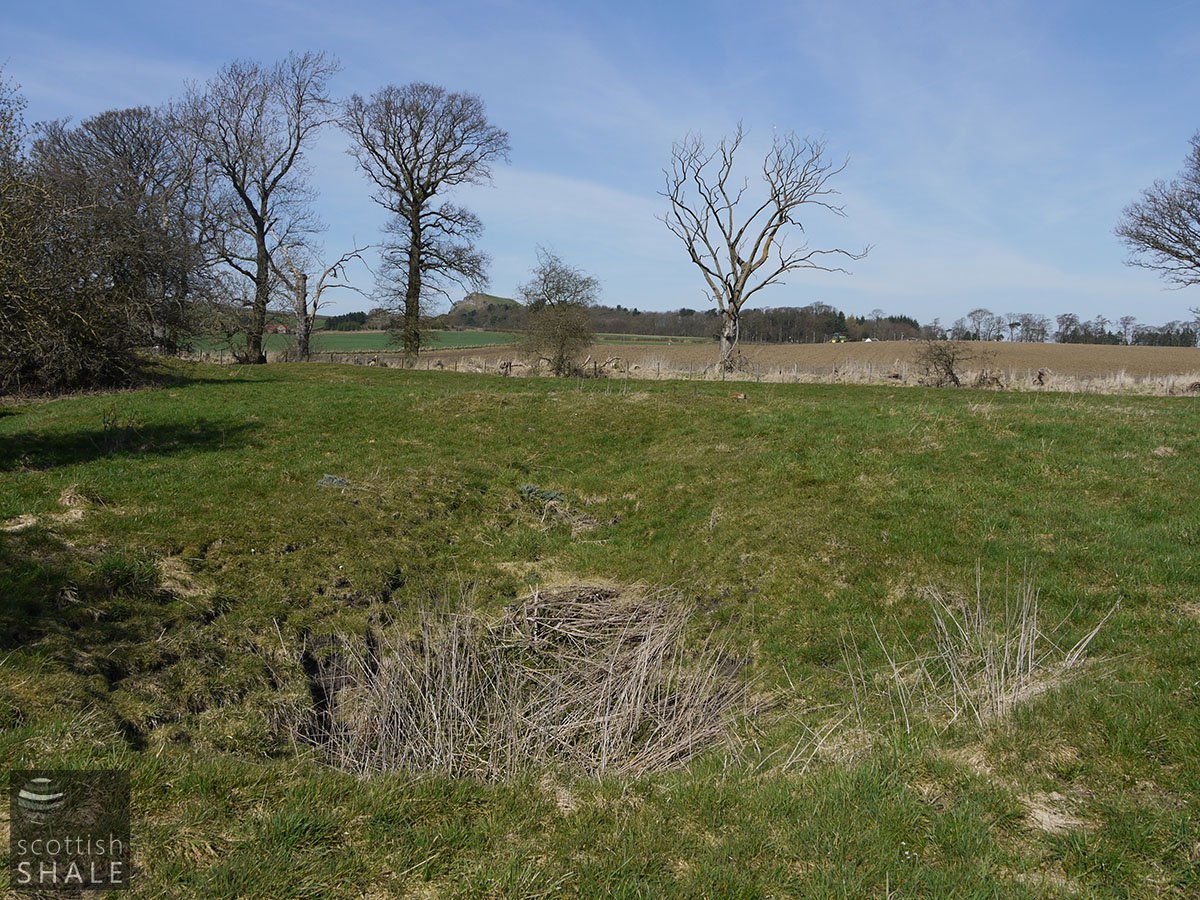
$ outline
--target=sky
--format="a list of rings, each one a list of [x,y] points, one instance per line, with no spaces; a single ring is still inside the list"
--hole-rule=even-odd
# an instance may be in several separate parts
[[[462,188],[452,198],[478,213],[486,227],[480,246],[492,258],[489,292],[513,297],[544,245],[601,281],[603,303],[661,310],[708,305],[701,275],[661,221],[663,176],[674,142],[693,131],[714,142],[742,123],[749,133],[743,154],[749,174],[777,131],[823,139],[832,158],[848,164],[834,182],[845,218],[816,209],[802,221],[811,247],[871,248],[849,273],[798,272],[754,297],[756,307],[829,303],[849,313],[905,314],[946,325],[973,309],[1115,318],[1130,313],[1146,324],[1189,318],[1200,290],[1169,290],[1151,271],[1125,266],[1126,250],[1112,234],[1123,208],[1153,182],[1177,173],[1200,119],[1200,4],[1183,0],[1061,2],[1012,0],[751,2],[563,3],[460,0],[456,3],[368,2],[72,2],[0,0],[0,62],[28,99],[28,120],[81,119],[108,109],[165,102],[235,58],[271,62],[294,50],[327,50],[342,60],[334,93],[368,95],[383,85],[427,81],[481,96],[491,121],[510,134],[511,161],[496,167],[492,184]],[[378,241],[385,217],[337,131],[329,129],[308,153],[326,255],[334,258],[356,243]],[[333,292],[328,312],[366,308],[367,301],[352,292]],[[370,291],[370,271],[352,271],[353,284]]]

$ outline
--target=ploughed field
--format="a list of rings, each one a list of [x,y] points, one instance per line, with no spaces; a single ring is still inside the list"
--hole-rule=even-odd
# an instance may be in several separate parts
[[[135,896],[1078,896],[1196,896],[1200,889],[1200,571],[1200,399],[921,389],[856,385],[528,379],[324,364],[239,367],[175,364],[149,389],[0,407],[0,758],[5,768],[124,767],[133,776]],[[465,696],[458,687],[407,689],[459,658],[469,676],[541,677],[537,666],[574,647],[637,649],[622,626],[590,645],[580,635],[616,595],[653,598],[642,623],[669,607],[685,616],[662,681],[637,681],[660,718],[694,711],[696,752],[665,752],[660,721],[638,720],[604,759],[580,751],[594,733],[570,721],[572,741],[540,740],[537,759],[514,757],[502,727],[524,728],[491,705],[444,746],[389,732],[402,750],[375,764],[331,747],[395,697],[372,694],[384,670],[413,676],[392,682],[409,707]],[[1148,368],[1196,351],[999,346],[1054,368],[1093,354]],[[746,347],[821,362],[869,352],[881,367],[904,346]],[[713,687],[737,682],[736,705],[709,703]],[[495,680],[488,697],[539,695]],[[706,354],[710,347],[669,346],[652,351]]]
[[[1048,370],[1043,379],[1052,388],[1074,389],[1082,382],[1131,382],[1135,380],[1175,378],[1186,385],[1200,380],[1200,348],[1187,348],[981,342],[966,342],[964,369],[971,372],[986,368],[1000,373],[1015,385],[1029,385],[1040,369]],[[745,360],[745,376],[787,380],[816,378],[881,381],[897,375],[910,384],[921,376],[917,358],[921,342],[908,341],[831,344],[786,344],[742,343],[739,348]],[[716,343],[663,339],[649,347],[617,343],[603,336],[590,351],[593,358],[602,362],[617,357],[623,366],[638,366],[637,374],[701,375],[717,359]],[[492,364],[520,357],[512,347],[489,347],[485,349],[429,353],[429,361],[463,365],[475,360],[485,360]]]

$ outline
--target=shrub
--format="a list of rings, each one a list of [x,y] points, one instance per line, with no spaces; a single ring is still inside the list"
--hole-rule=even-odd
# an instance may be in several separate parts
[[[577,374],[577,357],[595,341],[589,308],[594,305],[599,291],[599,283],[595,278],[566,264],[552,251],[542,248],[538,252],[538,264],[532,272],[530,281],[520,287],[520,293],[528,309],[527,332],[523,343],[527,352],[549,363],[552,373],[558,377]]]
[[[710,642],[687,646],[688,611],[673,595],[581,587],[532,595],[493,623],[466,608],[422,610],[420,634],[413,639],[369,637],[365,645],[338,641],[305,655],[317,710],[300,730],[321,747],[333,765],[352,772],[400,770],[499,779],[540,767],[562,766],[589,774],[639,774],[683,764],[701,752],[728,739],[747,698],[747,686],[737,675],[738,663]]]
[[[956,341],[924,340],[919,343],[915,358],[915,362],[922,372],[921,384],[934,387],[961,387],[961,382],[959,369],[973,357],[963,344]]]

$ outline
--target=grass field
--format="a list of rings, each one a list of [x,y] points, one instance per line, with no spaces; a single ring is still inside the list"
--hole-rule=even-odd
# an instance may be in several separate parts
[[[596,336],[598,341],[603,344],[622,345],[656,345],[671,346],[679,344],[698,344],[710,347],[712,341],[705,338],[693,337],[625,334],[601,333]]]
[[[1199,399],[920,390],[838,385],[744,384],[507,379],[322,364],[254,367],[177,366],[158,388],[0,407],[0,759],[5,767],[128,767],[134,784],[135,897],[585,896],[1195,897],[1200,891],[1200,640]],[[299,649],[320,636],[404,626],[430,601],[464,592],[489,616],[533,588],[578,580],[671,587],[695,606],[699,632],[713,628],[775,705],[744,725],[741,753],[713,749],[686,767],[630,780],[547,770],[496,783],[396,772],[363,779],[335,771],[290,738],[291,715],[312,702]],[[1037,683],[1011,710],[982,721],[904,702],[891,663],[927,657],[936,648],[926,588],[971,595],[978,566],[993,597],[1032,568],[1046,639],[1067,649],[1105,619],[1081,664]],[[527,483],[562,493],[595,526],[582,531],[521,493]],[[317,486],[326,473],[347,480],[343,488]]]
[[[353,352],[400,352],[400,347],[393,341],[390,333],[375,331],[316,331],[312,339],[312,352],[348,353]],[[431,350],[482,347],[508,344],[514,340],[514,334],[503,332],[475,331],[430,331],[424,335]],[[264,350],[274,353],[284,351],[294,346],[294,336],[267,333],[264,337]],[[202,352],[213,352],[222,349],[221,344],[213,339],[197,338],[194,343],[195,350]]]

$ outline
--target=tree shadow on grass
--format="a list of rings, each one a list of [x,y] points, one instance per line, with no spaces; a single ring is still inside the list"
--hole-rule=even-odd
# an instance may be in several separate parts
[[[38,688],[38,684],[63,686],[55,675],[69,673],[87,680],[76,685],[97,700],[132,676],[152,676],[176,657],[163,637],[182,625],[174,596],[162,588],[153,558],[116,551],[83,551],[38,528],[18,534],[0,534],[0,655],[10,668],[8,676],[29,689],[13,691],[0,706],[0,727],[38,717],[43,708],[54,707],[61,698],[70,707],[70,700]],[[130,745],[139,750],[144,746],[143,728],[112,707],[109,711]]]
[[[44,637],[49,628],[75,625],[59,613],[61,608],[78,607],[78,595],[67,592],[73,585],[72,565],[78,556],[60,539],[36,529],[14,534],[0,533],[0,650],[9,651],[32,643]]]
[[[0,471],[19,469],[42,470],[119,456],[165,455],[233,449],[245,446],[260,425],[248,422],[215,422],[200,420],[192,423],[141,424],[131,423],[105,423],[102,427],[79,430],[64,433],[29,431],[0,436]]]
[[[227,385],[261,383],[255,379],[232,374],[218,376],[200,375],[188,372],[166,371],[156,373],[151,377],[146,378],[145,386],[151,388],[172,388],[187,387],[195,385]]]

